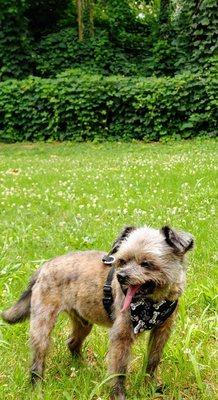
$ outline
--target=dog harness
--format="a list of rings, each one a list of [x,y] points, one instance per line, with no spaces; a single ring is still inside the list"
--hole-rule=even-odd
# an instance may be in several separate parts
[[[130,307],[131,319],[133,327],[134,333],[137,334],[142,332],[146,330],[150,330],[161,325],[173,312],[176,308],[178,301],[163,300],[159,302],[154,301],[147,297],[141,293],[137,293],[133,298]]]
[[[103,287],[103,303],[104,307],[110,318],[110,319],[114,319],[112,317],[112,310],[113,298],[112,289],[111,285],[115,270],[115,269],[116,268],[112,267],[109,272],[107,278],[107,279]]]
[[[133,327],[134,334],[140,333],[146,330],[150,330],[161,325],[173,312],[176,308],[178,301],[163,300],[159,302],[154,301],[146,296],[146,294],[139,290],[132,300],[130,306],[130,316]],[[112,314],[113,297],[111,284],[114,274],[116,268],[112,267],[109,272],[103,289],[103,305],[111,320],[113,319]],[[103,260],[104,263],[108,265],[112,263],[108,263]]]

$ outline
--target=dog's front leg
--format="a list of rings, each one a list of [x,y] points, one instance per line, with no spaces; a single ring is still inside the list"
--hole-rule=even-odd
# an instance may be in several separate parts
[[[154,377],[154,374],[157,367],[160,361],[164,346],[166,343],[171,333],[172,326],[176,315],[177,309],[176,309],[170,317],[160,326],[153,329],[152,330],[150,334],[149,342],[148,347],[148,359],[146,371],[150,376],[150,377]]]
[[[129,356],[134,337],[131,324],[127,316],[121,314],[115,321],[112,328],[110,332],[110,346],[108,356],[108,367],[110,375],[117,375],[112,380],[112,391],[110,399],[112,400],[117,399],[121,400],[125,400],[125,378]]]

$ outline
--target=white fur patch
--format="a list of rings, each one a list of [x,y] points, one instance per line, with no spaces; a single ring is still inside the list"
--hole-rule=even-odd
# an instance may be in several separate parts
[[[167,253],[168,248],[163,235],[158,229],[154,229],[146,226],[137,229],[131,232],[129,236],[122,242],[119,250],[119,254],[124,253],[134,256],[144,251],[160,258],[164,253]]]

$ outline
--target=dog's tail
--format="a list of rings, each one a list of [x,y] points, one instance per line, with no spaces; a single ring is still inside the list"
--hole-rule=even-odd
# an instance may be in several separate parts
[[[30,305],[31,301],[32,289],[36,281],[38,276],[39,270],[34,275],[29,283],[28,287],[27,288],[23,293],[15,305],[8,309],[2,312],[1,316],[3,320],[10,324],[14,324],[25,320],[29,317],[30,313]]]

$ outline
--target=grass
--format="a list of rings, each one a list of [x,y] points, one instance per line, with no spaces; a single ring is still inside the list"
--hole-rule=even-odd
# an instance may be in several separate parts
[[[165,392],[159,396],[155,391],[155,384],[147,387],[143,384],[144,366],[146,359],[146,335],[142,335],[134,347],[127,384],[128,398],[133,400],[156,399],[174,400],[214,399],[216,378],[215,331],[216,290],[215,285],[216,239],[215,221],[216,191],[216,141],[211,139],[164,144],[71,144],[28,144],[0,145],[0,245],[1,249],[0,270],[0,288],[1,310],[14,302],[25,287],[32,272],[45,260],[73,249],[108,249],[120,229],[126,224],[149,225],[159,227],[168,224],[192,232],[196,239],[196,250],[190,255],[186,290],[180,305],[180,313],[173,333],[164,353],[159,373],[166,386]],[[71,359],[65,343],[69,329],[67,317],[61,316],[53,334],[53,344],[47,359],[46,380],[43,388],[31,393],[28,378],[29,358],[28,323],[9,326],[0,320],[0,399],[46,399],[75,400],[108,399],[105,358],[108,346],[107,330],[96,326],[84,345],[84,360],[80,362]]]

